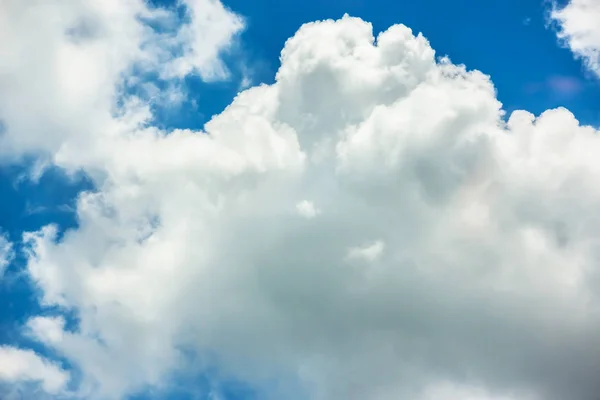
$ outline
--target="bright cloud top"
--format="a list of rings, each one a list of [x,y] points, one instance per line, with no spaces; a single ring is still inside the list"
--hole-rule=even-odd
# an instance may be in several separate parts
[[[81,169],[94,179],[96,190],[81,194],[77,207],[79,226],[58,240],[53,225],[24,236],[29,248],[28,272],[42,291],[44,303],[76,311],[81,320],[77,331],[67,330],[62,316],[31,318],[26,333],[68,359],[84,373],[78,397],[119,399],[149,385],[164,386],[171,372],[208,364],[231,376],[250,382],[276,398],[347,399],[538,399],[589,398],[599,392],[600,320],[597,295],[600,188],[600,142],[595,129],[583,126],[565,109],[550,110],[537,117],[519,110],[506,119],[488,76],[439,59],[425,38],[398,24],[374,37],[370,23],[349,17],[304,25],[285,45],[275,83],[245,90],[201,131],[179,130],[167,133],[149,124],[151,115],[145,103],[118,90],[132,63],[153,60],[161,51],[140,55],[150,37],[152,46],[168,46],[143,26],[131,25],[132,15],[157,14],[132,1],[113,3],[125,21],[132,39],[118,45],[68,44],[52,18],[39,18],[36,9],[15,13],[25,19],[5,29],[21,29],[39,37],[12,35],[16,49],[43,39],[53,41],[29,59],[13,56],[3,65],[7,82],[26,82],[35,75],[35,84],[10,92],[18,105],[30,104],[27,113],[2,96],[0,110],[7,127],[3,140],[16,152],[40,152],[53,164],[70,170]],[[58,61],[62,50],[80,57],[81,63],[103,62],[112,75],[103,77]],[[41,60],[57,69],[34,75],[34,68]],[[125,97],[124,106],[114,112],[116,93]],[[197,54],[192,39],[183,54]],[[187,72],[194,57],[175,70]],[[274,378],[284,383],[275,388],[265,384]],[[77,86],[69,80],[83,77]]]
[[[600,0],[572,0],[563,8],[555,9],[552,13],[552,19],[558,23],[560,29],[558,33],[560,39],[564,40],[565,42],[575,55],[582,58],[591,71],[600,77]]]

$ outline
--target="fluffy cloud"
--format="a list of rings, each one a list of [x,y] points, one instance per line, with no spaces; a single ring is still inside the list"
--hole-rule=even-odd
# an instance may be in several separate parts
[[[132,87],[143,88],[145,77],[158,75],[166,79],[198,73],[204,80],[213,80],[225,77],[227,72],[218,56],[231,45],[235,34],[244,27],[240,17],[226,9],[218,0],[190,0],[185,2],[187,13],[185,21],[180,23],[177,11],[151,7],[144,0],[77,0],[66,2],[58,0],[25,2],[18,0],[6,0],[0,6],[0,117],[4,134],[0,137],[0,157],[12,159],[25,153],[55,154],[64,151],[85,151],[90,143],[108,135],[115,114],[126,113],[126,109],[140,105],[133,98],[123,98],[123,92]],[[126,101],[125,109],[116,105]],[[152,92],[152,84],[148,81],[148,90]]]
[[[591,399],[600,391],[598,269],[600,146],[597,130],[583,126],[565,109],[550,110],[537,117],[521,110],[506,118],[488,76],[436,57],[426,38],[399,24],[374,37],[371,25],[357,18],[306,24],[285,45],[275,83],[247,89],[200,131],[178,130],[166,133],[148,124],[148,110],[134,101],[105,119],[87,120],[87,130],[53,134],[55,145],[48,147],[33,127],[21,126],[24,138],[14,139],[34,145],[58,166],[83,169],[95,180],[96,191],[81,194],[77,207],[79,226],[57,241],[55,226],[24,236],[30,250],[28,270],[43,292],[43,302],[76,310],[81,320],[77,331],[66,331],[62,318],[35,318],[28,325],[28,333],[68,358],[84,372],[84,396],[117,399],[146,385],[163,385],[167,375],[193,360],[258,386],[275,378],[282,384],[263,388],[277,398],[346,399]],[[66,84],[66,74],[36,77],[45,85]],[[104,86],[93,86],[85,97],[90,102],[105,99]],[[53,109],[46,114],[51,122],[68,116],[71,110]],[[19,95],[38,104],[33,92]],[[19,111],[3,107],[3,116]]]
[[[311,202],[307,200],[303,200],[296,205],[297,210],[300,215],[306,218],[313,218],[319,214],[320,210]]]
[[[19,349],[7,346],[0,346],[0,383],[9,383],[15,385],[25,382],[40,383],[45,391],[52,394],[56,394],[63,390],[69,378],[67,373],[55,365],[40,357],[32,351]]]
[[[184,76],[196,71],[206,80],[213,80],[227,77],[227,69],[219,58],[219,51],[229,45],[233,36],[243,28],[243,20],[237,15],[226,9],[220,1],[208,0],[185,0],[184,3],[187,7],[190,22],[179,29],[176,38],[176,42],[181,43],[182,56],[175,59],[168,65],[164,74],[168,76]]]
[[[559,27],[558,37],[563,40],[576,56],[582,58],[585,62],[588,68],[597,75],[600,76],[600,22],[600,0],[571,0],[564,8],[556,8],[551,15],[552,19],[558,23]]]

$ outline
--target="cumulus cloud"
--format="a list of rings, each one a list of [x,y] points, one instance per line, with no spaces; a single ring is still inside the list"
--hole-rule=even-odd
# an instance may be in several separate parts
[[[25,382],[34,383],[40,383],[44,391],[53,394],[58,394],[64,389],[69,377],[67,373],[57,366],[42,358],[32,351],[20,349],[8,346],[0,346],[0,383],[9,383],[15,385],[21,384]]]
[[[558,36],[573,52],[578,57],[584,60],[587,67],[596,75],[600,76],[600,22],[600,0],[571,0],[568,4],[561,8],[556,8],[552,11],[551,18],[559,25]]]
[[[168,133],[150,125],[148,112],[138,100],[127,103],[121,112],[86,122],[87,129],[67,133],[59,123],[52,147],[36,132],[44,126],[21,126],[19,141],[41,149],[58,167],[84,169],[94,180],[97,189],[80,195],[77,206],[79,226],[58,239],[56,226],[27,234],[28,271],[43,292],[43,302],[76,310],[81,322],[76,331],[66,331],[62,318],[31,319],[28,332],[81,368],[88,398],[120,398],[147,385],[163,385],[168,374],[189,363],[187,356],[262,388],[267,396],[323,400],[468,398],[499,399],[592,399],[600,391],[598,268],[600,145],[597,130],[582,125],[565,109],[548,110],[538,117],[521,110],[506,118],[489,77],[443,58],[438,61],[426,38],[399,24],[375,36],[369,23],[347,17],[306,24],[285,45],[275,83],[246,89],[201,131],[177,130]],[[35,76],[44,85],[68,84],[68,74]],[[71,109],[50,109],[47,121],[67,120]],[[93,86],[85,97],[89,103],[103,99],[105,87]],[[51,107],[26,91],[18,95],[39,107]],[[0,110],[19,121],[20,111],[3,106]],[[8,77],[23,80],[29,70],[22,68]],[[282,385],[260,386],[276,378]]]

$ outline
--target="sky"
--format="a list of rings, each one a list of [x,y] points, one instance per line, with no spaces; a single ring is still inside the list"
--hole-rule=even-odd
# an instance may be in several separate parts
[[[0,0],[0,399],[148,400],[155,399],[255,400],[271,399],[360,400],[593,400],[600,390],[600,269],[598,208],[600,204],[600,0],[426,1],[353,0],[286,2],[267,0],[52,0],[42,1]]]

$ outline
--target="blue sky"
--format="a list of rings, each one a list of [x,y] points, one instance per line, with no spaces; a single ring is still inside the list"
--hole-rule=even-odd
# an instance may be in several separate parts
[[[262,83],[273,84],[279,67],[281,50],[302,24],[325,19],[339,19],[346,13],[372,23],[375,34],[395,24],[406,24],[415,33],[422,32],[438,56],[448,55],[454,64],[465,64],[469,70],[476,69],[490,76],[505,111],[527,110],[537,115],[549,109],[564,107],[571,111],[582,124],[600,127],[600,80],[576,58],[567,43],[559,44],[555,27],[549,23],[548,17],[551,4],[537,0],[512,0],[489,2],[471,0],[447,1],[335,0],[308,0],[301,2],[286,2],[270,0],[227,0],[223,4],[244,19],[245,27],[221,56],[230,73],[226,79],[206,82],[199,74],[190,74],[177,81],[176,88],[184,94],[181,102],[154,102],[151,106],[153,117],[147,124],[169,131],[176,129],[201,130],[213,115],[221,113],[235,98],[245,77],[250,77],[251,87]],[[39,355],[57,361],[76,376],[81,373],[77,366],[48,346],[41,345],[24,333],[24,326],[29,318],[36,316],[64,315],[67,320],[67,331],[78,331],[78,308],[63,309],[54,305],[42,306],[43,289],[35,285],[28,274],[26,248],[22,240],[23,233],[36,231],[49,224],[55,224],[59,230],[58,242],[64,231],[78,227],[76,198],[81,192],[98,190],[89,174],[92,169],[75,172],[51,164],[39,177],[31,177],[36,164],[48,157],[37,153],[21,155],[15,149],[16,162],[9,155],[0,160],[0,229],[14,245],[14,256],[0,281],[0,345],[34,349]],[[260,391],[250,383],[237,383],[235,379],[214,378],[193,370],[167,373],[166,389],[150,388],[122,397],[139,400],[163,398],[176,399],[200,398],[230,400],[261,399]],[[215,379],[219,394],[211,397],[205,393]],[[171,1],[155,0],[153,4],[159,7],[175,7]],[[169,81],[152,79],[159,87]],[[10,109],[3,110],[0,101],[0,117]]]
[[[455,2],[436,1],[432,2],[362,1],[310,1],[295,3],[262,0],[258,1],[232,1],[225,4],[245,17],[247,24],[239,43],[229,56],[232,70],[241,75],[240,64],[248,69],[254,83],[271,83],[279,65],[279,56],[285,42],[303,23],[339,17],[347,13],[373,23],[374,32],[379,32],[394,24],[401,23],[410,27],[415,33],[422,32],[429,40],[439,56],[448,55],[453,62],[465,64],[471,69],[478,69],[491,76],[506,110],[524,109],[538,114],[548,109],[561,106],[572,110],[582,122],[597,125],[600,117],[597,105],[600,100],[598,82],[590,78],[579,61],[574,59],[570,49],[557,45],[557,38],[547,19],[550,6],[546,1],[532,0],[483,3],[470,0]],[[189,97],[196,101],[197,109],[189,103],[162,117],[175,127],[200,127],[210,116],[219,112],[231,101],[239,86],[239,76],[228,82],[204,85],[197,79],[190,79],[189,90],[198,95]],[[558,80],[570,81],[571,85],[552,85]],[[157,4],[171,4],[171,2],[157,2]]]
[[[325,19],[341,17],[344,13],[360,17],[372,23],[376,33],[396,23],[404,23],[416,32],[422,32],[429,40],[439,56],[447,55],[456,63],[462,63],[473,69],[478,69],[491,76],[506,110],[525,109],[537,114],[547,109],[563,106],[573,111],[583,123],[597,124],[600,117],[597,105],[600,100],[598,82],[587,78],[580,62],[574,59],[569,49],[558,46],[556,36],[548,26],[547,15],[550,5],[542,1],[533,0],[484,3],[468,0],[456,2],[433,2],[359,1],[308,1],[296,4],[264,0],[260,1],[233,1],[226,4],[247,18],[248,25],[241,37],[242,53],[247,59],[255,82],[272,82],[279,63],[279,54],[285,42],[303,23]],[[215,93],[207,87],[209,91],[206,96],[199,96],[200,108],[216,113],[229,103],[232,94]],[[572,78],[578,89],[562,90],[552,85],[553,78]]]

